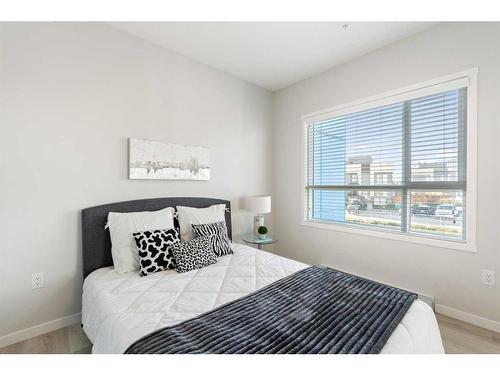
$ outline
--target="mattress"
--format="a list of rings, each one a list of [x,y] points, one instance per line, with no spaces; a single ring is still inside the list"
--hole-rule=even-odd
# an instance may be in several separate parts
[[[273,282],[309,266],[298,262],[244,245],[234,244],[234,254],[219,258],[217,263],[202,269],[183,273],[173,271],[165,271],[141,278],[138,273],[119,274],[111,267],[101,268],[91,273],[85,280],[83,288],[82,311],[83,328],[93,345],[92,353],[122,353],[138,339],[160,328],[171,326],[199,315],[221,305],[242,297]],[[383,348],[381,353],[444,353],[442,343],[435,316],[431,308],[423,302],[417,300],[412,305]]]

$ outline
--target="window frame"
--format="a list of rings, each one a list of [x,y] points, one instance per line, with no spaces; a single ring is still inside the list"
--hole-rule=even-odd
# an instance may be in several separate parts
[[[414,243],[443,248],[471,252],[477,252],[476,237],[477,181],[477,87],[478,67],[448,75],[377,95],[307,114],[302,115],[301,130],[302,163],[301,184],[302,188],[301,197],[301,213],[300,224],[304,226],[388,239]],[[325,221],[308,218],[308,200],[306,162],[308,156],[307,129],[312,123],[322,120],[362,111],[451,90],[460,87],[467,87],[466,160],[466,182],[465,199],[467,210],[465,217],[465,240],[446,238],[410,232],[395,232],[389,229],[379,228],[372,228],[355,224]],[[402,187],[390,186],[388,190],[402,190]]]

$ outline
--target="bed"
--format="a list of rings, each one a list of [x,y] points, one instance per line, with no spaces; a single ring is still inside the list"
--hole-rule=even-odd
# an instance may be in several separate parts
[[[108,212],[154,211],[165,207],[181,205],[201,208],[224,203],[228,209],[225,216],[228,235],[232,237],[230,209],[230,201],[207,198],[159,198],[116,203],[85,209],[82,213],[83,261],[84,281],[82,303],[82,327],[93,344],[92,353],[124,353],[133,343],[152,332],[184,322],[244,297],[308,267],[308,265],[234,242],[234,254],[221,257],[216,263],[202,269],[181,273],[171,270],[141,277],[135,272],[120,274],[113,270],[109,234],[103,229]],[[415,300],[388,339],[380,353],[444,353],[441,338],[434,313],[428,305],[419,300]]]

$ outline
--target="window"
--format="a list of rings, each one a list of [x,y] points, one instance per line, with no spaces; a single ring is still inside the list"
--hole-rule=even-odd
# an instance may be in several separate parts
[[[476,174],[468,172],[468,155],[474,152],[475,126],[471,129],[472,116],[468,107],[473,104],[471,90],[475,88],[475,74],[442,79],[357,104],[344,106],[318,115],[305,116],[305,152],[304,223],[329,224],[335,229],[348,227],[350,231],[362,230],[367,235],[366,229],[389,235],[396,234],[400,237],[431,239],[428,243],[446,247],[465,248],[465,244],[475,242],[475,232],[469,214],[475,219],[475,187],[467,178]],[[444,243],[455,242],[457,246],[449,246]],[[474,162],[475,156],[469,159]]]

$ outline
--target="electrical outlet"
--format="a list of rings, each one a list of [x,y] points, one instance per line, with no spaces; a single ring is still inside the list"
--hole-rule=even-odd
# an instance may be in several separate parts
[[[491,270],[487,270],[483,269],[482,272],[482,283],[486,285],[493,286],[495,286],[496,281],[495,280],[495,272]]]
[[[32,289],[40,288],[44,287],[44,274],[43,272],[39,272],[37,273],[33,273],[32,276]]]

